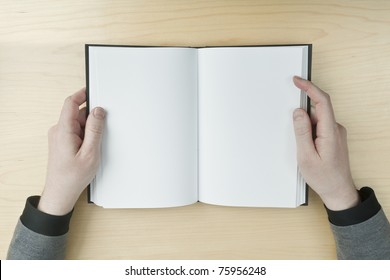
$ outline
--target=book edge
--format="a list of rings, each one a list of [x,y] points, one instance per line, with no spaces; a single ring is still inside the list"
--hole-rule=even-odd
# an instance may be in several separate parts
[[[89,48],[90,44],[85,44],[85,65],[86,85],[86,117],[88,117],[90,111],[89,92]],[[91,199],[91,188],[92,180],[88,185],[86,189],[87,189],[87,201],[89,204],[93,204],[93,202]],[[95,178],[94,176],[94,178],[93,181]]]
[[[312,58],[312,44],[281,44],[259,45],[244,45],[204,46],[195,47],[191,46],[167,46],[145,45],[127,45],[105,44],[85,44],[85,48],[86,86],[86,102],[87,118],[90,110],[89,105],[89,47],[111,47],[146,48],[192,48],[196,49],[209,48],[218,48],[241,47],[285,47],[304,46],[308,46],[308,80],[312,81],[311,80]],[[296,206],[308,206],[309,186],[305,181],[305,198],[304,203]],[[95,204],[91,199],[91,182],[87,187],[87,202],[91,204]],[[307,111],[310,117],[310,99],[307,95]]]

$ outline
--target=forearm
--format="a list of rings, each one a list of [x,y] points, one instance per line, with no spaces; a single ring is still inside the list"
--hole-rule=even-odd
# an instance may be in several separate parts
[[[40,198],[36,196],[27,198],[25,209],[16,226],[14,234],[8,250],[7,259],[63,259],[65,256],[65,252],[70,219],[72,214],[71,212],[63,216],[55,216],[47,214],[38,210],[37,206]]]
[[[337,257],[340,259],[390,259],[390,224],[377,200],[374,191],[366,187],[360,190],[361,202],[356,206],[346,210],[340,211],[335,211],[327,210],[331,227],[336,243]]]

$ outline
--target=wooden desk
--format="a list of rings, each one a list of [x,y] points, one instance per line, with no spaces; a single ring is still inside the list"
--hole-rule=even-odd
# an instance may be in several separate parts
[[[313,81],[331,94],[338,121],[348,128],[352,172],[357,186],[373,185],[385,211],[390,212],[390,1],[361,1],[226,1],[221,0],[205,1],[144,1],[64,1],[61,5],[56,1],[21,1],[3,0],[0,11],[0,227],[0,257],[5,258],[9,242],[27,196],[41,193],[45,178],[47,154],[47,129],[57,121],[64,98],[85,85],[84,43],[193,46],[313,43]],[[170,209],[126,210],[104,210],[93,205],[87,205],[85,194],[79,200],[71,225],[68,258],[94,259],[335,259],[334,244],[322,204],[315,194],[310,193],[310,206],[296,209],[263,209],[218,207],[202,204]]]

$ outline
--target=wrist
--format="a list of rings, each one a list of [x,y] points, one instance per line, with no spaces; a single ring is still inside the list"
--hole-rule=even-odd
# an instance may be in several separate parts
[[[350,186],[352,187],[342,189],[338,191],[328,194],[324,195],[320,195],[321,198],[326,207],[330,210],[335,211],[339,211],[349,209],[356,206],[361,202],[360,197],[358,192],[355,186]]]
[[[33,231],[40,234],[48,236],[57,236],[66,234],[68,232],[70,220],[72,216],[72,211],[64,215],[59,216],[55,215],[51,215],[47,213],[41,211],[37,209],[40,200],[40,196],[31,196],[26,200],[26,204],[22,214],[20,220],[24,226]]]
[[[330,223],[336,226],[348,226],[358,224],[366,221],[370,219],[374,216],[381,210],[381,206],[376,198],[374,191],[368,187],[364,187],[359,190],[360,203],[356,206],[345,210],[337,211],[333,211],[329,209],[325,206],[328,216]]]
[[[69,198],[57,195],[51,195],[51,194],[44,191],[40,199],[37,209],[43,212],[51,215],[62,216],[67,214],[72,211],[76,202],[74,199]]]

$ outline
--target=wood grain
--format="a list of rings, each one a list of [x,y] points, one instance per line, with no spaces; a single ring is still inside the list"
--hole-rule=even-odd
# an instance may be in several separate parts
[[[356,185],[360,186],[369,185],[374,187],[385,211],[390,214],[390,1],[355,1],[232,1],[226,0],[182,1],[178,0],[132,1],[22,1],[2,0],[0,12],[0,206],[0,257],[5,258],[9,242],[27,196],[40,193],[45,179],[47,151],[47,129],[56,122],[65,97],[85,85],[84,43],[196,46],[313,43],[313,81],[330,93],[338,121],[348,128],[351,166]],[[202,204],[170,209],[124,210],[105,210],[87,203],[84,194],[78,202],[71,225],[68,258],[75,259],[335,259],[334,244],[321,201],[311,192],[309,206],[296,209],[263,209],[218,207]]]

